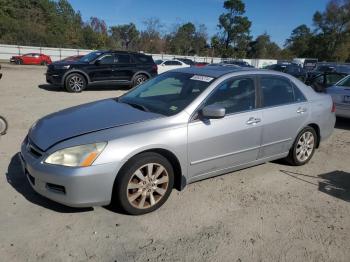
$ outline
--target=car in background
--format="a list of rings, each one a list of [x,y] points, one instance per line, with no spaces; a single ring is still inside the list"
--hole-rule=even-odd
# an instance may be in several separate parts
[[[2,77],[2,73],[0,72],[0,80]],[[1,70],[1,64],[0,66],[0,70]]]
[[[108,50],[110,51],[95,51],[88,54],[76,61],[61,61],[55,62],[48,66],[46,74],[46,81],[51,84],[64,87],[69,92],[82,92],[87,86],[92,85],[111,84],[129,86],[135,86],[140,84],[157,75],[157,66],[154,62],[151,56],[136,52],[118,51]]]
[[[228,64],[236,65],[242,67],[254,68],[255,67],[251,65],[247,62],[242,60],[225,60],[221,63]]]
[[[74,207],[88,207],[113,203],[131,215],[139,215],[154,211],[165,203],[174,187],[180,190],[190,183],[279,159],[286,158],[291,165],[301,166],[310,161],[318,146],[332,134],[335,122],[334,107],[330,96],[317,93],[291,76],[278,72],[237,67],[208,66],[203,68],[192,67],[177,69],[162,74],[140,85],[118,98],[112,98],[81,105],[51,114],[37,121],[30,129],[21,146],[20,157],[24,173],[33,189],[42,195],[57,202]],[[187,201],[182,201],[181,205],[185,206]]]
[[[190,67],[191,66],[179,60],[175,59],[171,60],[162,60],[159,64],[159,60],[157,65],[158,67],[158,73],[160,74],[174,69]]]
[[[311,58],[307,58],[306,60],[305,58],[303,65],[303,69],[307,72],[309,72],[315,70],[315,67],[316,69],[318,63],[318,59]]]
[[[335,108],[336,116],[340,117],[349,118],[350,118],[350,75],[348,75],[334,85],[326,89],[326,93],[330,94],[332,97],[333,101],[335,104]]]
[[[305,81],[307,77],[307,73],[306,72],[302,67],[301,65],[294,63],[282,63],[280,64],[275,64],[266,66],[264,69],[267,69],[280,72],[286,73],[293,76],[297,78],[303,82]]]
[[[276,63],[278,64],[274,64],[266,66],[263,68],[266,69],[280,72],[284,72],[286,69],[286,67],[291,63]]]
[[[60,61],[77,61],[81,59],[84,55],[73,55],[75,56],[70,56],[63,59]]]
[[[209,63],[205,62],[196,62],[195,65],[197,67],[201,67],[209,65]]]
[[[308,74],[305,84],[311,86],[315,91],[320,92],[325,92],[327,88],[335,84],[348,75],[349,74],[344,73],[340,73],[329,71],[325,71],[314,75],[310,75]]]
[[[10,62],[13,63],[17,64],[30,65],[48,65],[52,63],[50,56],[38,53],[30,53],[26,54],[17,56],[13,56],[10,58]]]
[[[182,61],[184,63],[190,66],[195,66],[196,64],[197,63],[192,60],[188,58],[176,58],[176,60]]]

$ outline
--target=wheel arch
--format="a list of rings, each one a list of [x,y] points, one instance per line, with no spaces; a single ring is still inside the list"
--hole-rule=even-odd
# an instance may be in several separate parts
[[[164,157],[169,161],[172,166],[174,170],[174,188],[180,191],[184,189],[186,185],[186,179],[184,175],[183,174],[179,158],[176,156],[177,155],[168,149],[160,148],[161,147],[157,147],[155,148],[146,149],[144,150],[136,153],[127,159],[119,170],[116,176],[115,181],[117,180],[118,175],[130,161],[141,154],[146,153],[156,153]]]
[[[65,85],[65,82],[68,76],[74,73],[80,74],[83,75],[88,85],[91,82],[89,76],[84,71],[76,69],[72,69],[74,70],[70,70],[65,73],[62,78],[62,85]]]
[[[320,144],[321,139],[320,130],[319,126],[315,123],[309,123],[311,124],[306,125],[314,129],[316,133],[317,137],[317,141],[316,148],[318,148]]]

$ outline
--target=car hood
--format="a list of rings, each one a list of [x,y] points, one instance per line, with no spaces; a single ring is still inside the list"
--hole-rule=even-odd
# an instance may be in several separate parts
[[[161,117],[163,115],[142,111],[126,104],[120,103],[113,99],[107,99],[70,108],[51,114],[37,121],[32,127],[29,132],[29,139],[40,149],[45,151],[54,145],[62,141],[85,134],[102,130],[149,120]]]

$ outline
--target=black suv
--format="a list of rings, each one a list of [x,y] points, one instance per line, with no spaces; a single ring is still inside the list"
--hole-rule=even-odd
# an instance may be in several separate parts
[[[84,56],[76,61],[60,61],[52,63],[48,67],[46,75],[46,81],[51,84],[63,86],[68,92],[80,92],[85,89],[88,85],[97,84],[114,84],[134,86],[138,85],[157,75],[157,66],[154,62],[151,56],[135,52],[115,51],[94,51]]]

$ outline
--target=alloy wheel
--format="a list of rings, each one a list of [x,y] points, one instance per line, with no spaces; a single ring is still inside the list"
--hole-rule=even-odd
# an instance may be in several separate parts
[[[142,76],[139,76],[136,80],[136,85],[139,85],[145,82],[147,79],[146,77],[141,75]]]
[[[310,157],[311,156],[314,149],[315,143],[315,137],[309,130],[301,135],[297,143],[296,150],[296,157],[298,161],[303,162],[307,161]]]
[[[136,170],[131,177],[128,183],[127,190],[127,198],[130,204],[134,207],[140,209],[146,209],[151,207],[158,203],[163,197],[166,193],[169,185],[169,177],[168,173],[166,169],[163,165],[156,163],[149,163],[144,165]]]
[[[79,76],[75,75],[70,78],[68,83],[71,90],[77,92],[83,91],[82,90],[84,86],[84,80]]]

